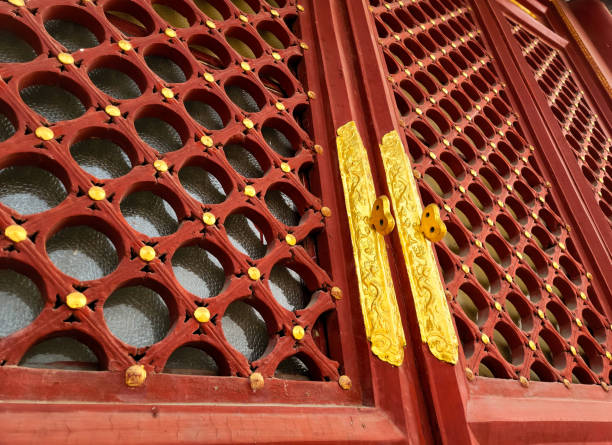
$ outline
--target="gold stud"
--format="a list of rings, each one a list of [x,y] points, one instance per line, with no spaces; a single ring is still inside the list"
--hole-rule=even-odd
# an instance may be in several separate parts
[[[202,217],[204,223],[209,226],[214,225],[216,221],[216,218],[214,214],[210,212],[205,212]]]
[[[70,65],[74,64],[74,59],[72,55],[67,53],[60,52],[57,56],[57,58],[62,64],[66,65]]]
[[[564,378],[563,381],[564,386],[568,389],[570,388],[570,381],[568,379]]]
[[[418,108],[415,108],[415,112],[419,115],[422,115],[423,113],[423,112],[420,108],[416,107]]]
[[[117,107],[113,105],[108,105],[105,107],[105,111],[109,116],[114,117],[119,117],[121,114],[120,109]]]
[[[244,126],[248,129],[250,129],[254,128],[254,123],[248,118],[246,118],[242,120]]]
[[[534,341],[530,339],[528,344],[530,349],[534,351],[536,350],[536,345]]]
[[[207,135],[203,135],[200,139],[200,142],[205,146],[209,148],[213,146],[214,143],[212,138],[211,137]]]
[[[80,292],[72,292],[66,296],[66,305],[72,309],[79,309],[83,307],[87,304],[87,300],[85,295]]]
[[[468,381],[473,381],[475,378],[474,372],[469,368],[466,367],[465,369],[466,377]]]
[[[254,187],[250,185],[246,185],[244,189],[244,194],[249,197],[253,197],[256,196],[256,191]]]
[[[340,387],[344,390],[350,390],[352,386],[352,384],[351,380],[348,376],[344,375],[343,375],[339,377],[338,383]]]
[[[27,238],[27,231],[22,226],[18,225],[10,225],[5,228],[4,234],[7,238],[16,243],[23,241]]]
[[[280,165],[281,170],[286,173],[287,173],[291,172],[291,168],[289,164],[285,162],[282,162]]]
[[[280,61],[282,58],[280,54],[276,52],[272,52],[272,56],[275,60]]]
[[[490,341],[489,337],[485,334],[483,333],[481,336],[481,338],[482,342],[486,345],[490,343]]]
[[[272,10],[270,12],[273,17],[279,17],[280,15],[278,11],[274,9],[270,9]]]
[[[47,127],[42,126],[35,129],[35,136],[44,141],[46,141],[50,140],[54,138],[54,131]]]
[[[557,262],[553,262],[552,265],[555,270],[557,270],[561,267],[560,266]]]
[[[335,286],[333,287],[332,287],[330,292],[333,298],[337,300],[342,299],[343,295],[343,293],[341,289],[339,287]]]
[[[522,261],[523,257],[523,254],[521,252],[517,252],[516,254],[517,258],[521,259]]]
[[[244,15],[240,14],[242,15],[239,15],[239,20],[243,22],[244,23],[248,23],[248,18]]]
[[[300,45],[299,46],[304,50],[308,50],[309,48],[309,46],[304,42],[300,42]]]
[[[215,80],[213,75],[210,73],[206,72],[204,75],[204,79],[208,82],[212,83]]]
[[[23,0],[8,0],[8,1],[11,5],[20,7],[25,6],[25,4]]]
[[[522,387],[527,388],[529,386],[529,382],[526,377],[522,376],[520,376],[519,381]]]
[[[204,307],[199,307],[197,308],[196,308],[193,314],[195,319],[199,322],[201,323],[205,323],[209,321],[211,317],[210,316],[210,312],[208,308]]]
[[[314,147],[315,152],[320,155],[321,154],[322,154],[324,150],[322,146],[318,144],[315,144]]]
[[[575,347],[574,346],[570,346],[570,351],[573,356],[576,356],[577,352]]]
[[[316,93],[313,91],[308,91],[307,93],[307,97],[314,100],[316,97]]]
[[[531,233],[527,231],[524,232],[525,238],[526,236],[529,240],[532,236]]]
[[[171,28],[166,28],[164,32],[168,37],[173,38],[177,35],[175,30]]]
[[[145,382],[147,375],[144,365],[137,365],[135,364],[126,369],[125,374],[125,384],[130,387],[136,387],[141,386]]]
[[[579,295],[581,299],[586,300],[587,300],[587,296],[584,292],[580,291],[582,292],[579,292]]]
[[[512,283],[513,280],[511,275],[507,274],[505,274],[505,278],[508,283]]]
[[[606,350],[605,352],[605,356],[609,359],[607,360],[611,360],[612,362],[612,354],[611,352]]]
[[[459,186],[459,190],[461,193],[465,193],[466,190],[465,189],[463,186]]]
[[[205,23],[208,28],[212,29],[216,29],[216,24],[212,21],[207,19]]]
[[[157,159],[159,160],[155,160],[153,164],[155,169],[159,172],[166,172],[168,171],[168,167],[167,163],[163,160]]]
[[[587,271],[586,276],[588,280],[592,280],[592,275],[589,271],[588,273]]]
[[[284,111],[286,108],[283,103],[279,102],[276,102],[275,105],[276,109],[280,111]]]
[[[248,275],[251,280],[256,281],[260,279],[261,275],[261,274],[258,268],[256,267],[249,267],[248,272],[247,270]]]
[[[331,209],[325,206],[323,207],[321,207],[321,214],[325,217],[329,217],[333,214],[332,213]]]
[[[540,309],[538,309],[537,313],[540,318],[543,319],[545,318],[545,316],[544,312]]]
[[[467,274],[471,271],[470,270],[468,266],[464,264],[464,265],[461,266],[462,271],[466,274]]]
[[[494,224],[493,220],[492,220],[489,218],[487,218],[486,221],[488,225],[492,227]]]
[[[248,62],[244,61],[240,63],[240,65],[242,69],[246,72],[250,71],[251,69],[251,68]]]
[[[294,339],[299,340],[303,339],[305,335],[305,331],[303,327],[299,325],[295,325],[292,330],[292,337],[293,335]]]
[[[432,158],[434,161],[437,157],[436,154],[434,152],[430,152],[429,154],[430,158]]]
[[[495,302],[494,307],[495,305],[496,310],[501,311],[502,311],[502,306],[499,302]]]
[[[294,235],[292,234],[287,234],[285,238],[285,242],[286,241],[288,245],[293,246],[295,245],[297,241]]]
[[[581,319],[577,318],[575,318],[575,321],[578,327],[582,327],[583,323],[582,323]]]
[[[546,291],[550,293],[554,290],[553,289],[551,285],[550,284],[546,284],[545,287]]]
[[[448,147],[449,145],[450,147],[450,142],[445,138],[443,140],[443,144]]]
[[[254,391],[262,389],[264,386],[264,378],[261,373],[257,372],[253,372],[249,377],[249,383],[252,390]]]
[[[452,213],[452,209],[449,205],[445,204],[444,205],[443,207],[446,212],[451,213]]]
[[[156,253],[153,247],[149,246],[144,246],[140,248],[139,253],[140,258],[145,261],[148,262],[152,261],[156,256]]]
[[[118,43],[119,48],[124,51],[130,51],[132,48],[132,46],[130,42],[126,40],[119,40]]]
[[[164,88],[161,89],[161,93],[166,99],[170,99],[174,97],[174,94],[172,90],[164,87]]]
[[[480,248],[484,247],[483,246],[482,242],[479,240],[475,240],[475,245]]]
[[[104,200],[106,196],[106,192],[105,191],[102,187],[96,186],[92,186],[88,191],[88,196],[93,200],[97,201]]]
[[[301,4],[297,4],[296,8],[297,8],[298,11],[303,12],[304,12],[305,9],[304,8]]]

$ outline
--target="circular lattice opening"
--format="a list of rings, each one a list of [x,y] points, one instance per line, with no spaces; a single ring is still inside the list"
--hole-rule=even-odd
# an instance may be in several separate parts
[[[227,159],[230,164],[238,173],[246,178],[258,178],[263,176],[265,171],[261,164],[268,167],[269,162],[265,156],[262,149],[253,141],[246,140],[243,142],[229,143],[224,146],[224,152]]]
[[[123,57],[111,56],[107,56],[96,60],[92,65],[88,73],[89,77],[99,90],[108,95],[116,99],[130,99],[139,97],[146,88],[147,80],[143,73],[134,65]]]
[[[166,44],[153,44],[145,49],[143,52],[146,64],[155,74],[168,83],[182,83],[192,76],[192,68],[190,63],[186,57],[178,50]]]
[[[41,73],[36,75],[40,79],[32,78],[30,84],[20,90],[20,96],[27,106],[40,115],[49,122],[54,123],[60,121],[76,119],[85,113],[88,102],[84,103],[81,98],[86,96],[75,82],[66,77],[54,75],[47,76],[46,72],[44,80]],[[43,81],[46,83],[37,83],[37,80]]]
[[[5,337],[29,325],[38,315],[42,310],[44,306],[44,301],[37,285],[28,277],[9,269],[0,269],[0,301],[2,301],[2,311],[0,311],[0,337]]]
[[[151,237],[167,236],[175,232],[178,228],[178,222],[176,213],[172,207],[165,199],[151,191],[144,190],[131,193],[122,199],[120,206],[121,212],[128,223],[137,231]]]
[[[42,47],[39,39],[36,34],[27,26],[11,17],[4,15],[0,15],[0,63],[21,63],[28,62],[36,58],[42,51]]]
[[[168,359],[164,368],[163,372],[174,374],[201,375],[205,375],[212,376],[220,374],[218,365],[213,357],[197,344],[191,346],[182,346],[175,350]]]
[[[263,231],[248,217],[240,213],[235,213],[228,216],[223,223],[228,237],[232,244],[237,250],[253,259],[257,259],[261,258],[266,254],[267,248],[266,238]]]
[[[187,139],[188,130],[185,124],[177,114],[162,106],[152,106],[141,111],[135,119],[134,124],[136,130],[140,138],[147,144],[160,153],[166,153],[180,149]]]
[[[225,271],[223,265],[217,256],[210,251],[198,245],[188,245],[180,248],[176,251],[172,257],[172,267],[175,277],[183,288],[189,292],[201,298],[208,298],[218,295],[222,290],[225,283]]]
[[[276,189],[269,189],[265,196],[265,201],[268,208],[277,220],[288,226],[296,226],[299,224],[301,215],[297,207],[292,198],[279,189],[275,188]]]
[[[229,121],[230,117],[230,111],[226,104],[217,96],[204,90],[193,90],[185,95],[184,104],[187,111],[194,120],[204,127],[210,130],[219,130],[225,127]]]
[[[60,336],[54,338],[43,340],[38,343],[28,350],[19,364],[20,366],[34,368],[45,368],[69,370],[90,371],[98,370],[102,367],[97,356],[90,347],[94,342],[89,340],[87,345],[76,338],[65,336]],[[81,333],[74,333],[75,337],[79,337]]]
[[[182,167],[178,175],[182,186],[189,194],[193,198],[204,204],[218,204],[222,202],[226,199],[226,193],[223,186],[222,180],[228,184],[228,180],[222,177],[220,179],[213,173],[206,168],[209,166],[193,163],[193,164]],[[219,168],[214,170],[219,173]]]
[[[48,171],[38,167],[17,165],[8,167],[0,170],[0,202],[21,214],[32,214],[42,212],[50,209],[58,205],[66,198],[67,194],[65,186],[55,175]]]
[[[281,264],[277,264],[272,269],[268,279],[268,283],[273,295],[277,302],[286,309],[292,311],[303,309],[307,306],[310,300],[310,292],[300,274],[291,268]]]
[[[221,322],[225,337],[232,346],[246,357],[250,363],[262,357],[268,344],[268,335],[266,323],[261,314],[252,306],[240,300],[232,302],[226,309]]]
[[[109,134],[108,130],[104,129],[98,133],[96,132],[88,133],[93,137],[87,137],[71,145],[70,152],[73,158],[84,171],[100,179],[108,179],[121,177],[126,174],[131,170],[132,166],[131,160],[123,148],[131,145],[118,133],[112,133],[112,139],[94,136],[97,134],[108,136]]]
[[[69,52],[73,52],[82,49],[94,47],[100,44],[104,39],[105,32],[99,22],[82,8],[69,6],[60,6],[50,8],[46,13],[44,24],[46,31]]]

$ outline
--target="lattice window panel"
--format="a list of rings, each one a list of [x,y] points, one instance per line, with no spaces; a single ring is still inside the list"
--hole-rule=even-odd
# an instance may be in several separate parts
[[[326,225],[320,200],[309,191],[309,172],[317,153],[308,133],[310,94],[303,85],[302,53],[309,47],[299,39],[300,6],[290,0],[67,1],[16,0],[0,3],[0,31],[3,35],[0,92],[3,140],[0,151],[0,219],[3,227],[18,225],[27,231],[27,238],[16,243],[4,236],[0,241],[3,307],[0,364],[88,369],[124,370],[136,362],[156,371],[248,376],[255,370],[266,376],[321,380],[338,379],[340,364],[330,358],[326,338],[326,321],[335,312],[331,278],[318,264],[314,235]]]
[[[593,188],[601,209],[612,225],[612,139],[603,122],[593,110],[592,99],[569,68],[562,53],[539,38],[522,26],[508,19],[514,36],[521,47],[523,55],[533,71],[534,76],[540,87],[547,97],[548,103],[577,159],[583,174]]]
[[[435,247],[466,363],[472,372],[486,377],[587,383],[609,383],[611,376],[610,353],[612,338],[610,324],[589,281],[591,277],[582,267],[569,230],[560,217],[533,155],[534,148],[526,142],[517,117],[469,8],[461,1],[387,1],[371,0],[370,5],[398,114],[424,204],[436,203],[442,208],[448,231],[446,238]]]

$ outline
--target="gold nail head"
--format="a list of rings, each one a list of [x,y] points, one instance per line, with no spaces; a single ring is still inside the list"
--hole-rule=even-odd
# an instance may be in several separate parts
[[[254,267],[250,267],[247,272],[250,279],[254,281],[260,280],[261,274],[258,268]]]
[[[532,340],[530,340],[528,344],[530,349],[534,351],[536,350],[536,345],[534,341]]]
[[[288,245],[293,246],[295,245],[297,241],[294,235],[292,234],[287,234],[285,238],[285,242],[286,241]]]
[[[239,20],[243,22],[244,23],[248,23],[248,18],[244,15],[240,14],[242,15],[239,15]]]
[[[99,201],[104,200],[106,196],[106,192],[105,191],[102,187],[96,186],[92,186],[88,191],[88,195],[92,200]]]
[[[563,381],[564,386],[568,389],[570,388],[570,382],[569,380],[564,378]]]
[[[276,109],[280,111],[284,111],[286,109],[283,103],[279,102],[276,102],[275,105]]]
[[[42,126],[35,129],[35,136],[44,141],[46,141],[50,140],[54,138],[54,131],[47,127]]]
[[[251,129],[254,128],[254,124],[251,119],[246,118],[244,119],[243,120],[243,124],[247,129]]]
[[[551,293],[553,290],[551,285],[550,284],[546,284],[545,287],[545,288],[547,291],[547,292]]]
[[[7,238],[16,243],[23,241],[27,238],[27,231],[22,226],[18,225],[10,225],[5,228],[4,234]]]
[[[317,98],[316,97],[316,93],[313,91],[308,91],[307,94],[308,98],[313,99]]]
[[[296,7],[298,11],[303,12],[305,11],[304,7],[300,4],[299,5],[298,3]]]
[[[582,327],[582,321],[578,318],[576,318],[575,321],[578,327]]]
[[[209,321],[211,317],[210,316],[210,311],[205,307],[198,307],[194,312],[194,317],[197,321],[201,323],[205,323]]]
[[[168,37],[173,38],[177,35],[175,30],[171,28],[166,28],[164,32]]]
[[[419,115],[422,115],[423,113],[423,112],[420,108],[416,107],[418,108],[415,108],[415,112]]]
[[[601,380],[600,384],[603,390],[607,392],[609,391],[609,388],[606,382],[602,381]]]
[[[119,48],[124,51],[130,51],[132,48],[132,46],[130,42],[126,40],[119,40],[118,43]]]
[[[610,360],[612,360],[612,353],[610,351],[606,351],[605,354],[606,357]]]
[[[291,170],[291,168],[289,164],[284,162],[282,162],[280,166],[281,170],[286,173],[289,173]]]
[[[459,190],[461,193],[465,193],[465,188],[463,186],[459,186]]]
[[[513,279],[511,275],[507,274],[506,273],[505,278],[508,283],[512,283],[513,281]]]
[[[570,351],[573,356],[576,356],[577,352],[574,346],[570,346]]]
[[[343,293],[341,289],[339,287],[335,286],[331,288],[331,292],[330,292],[333,298],[337,300],[342,299],[343,295]]]
[[[210,73],[206,72],[204,75],[204,79],[208,82],[214,82],[214,76]]]
[[[212,138],[209,136],[205,135],[200,138],[200,142],[205,146],[209,148],[213,146],[214,143]]]
[[[282,58],[280,54],[276,52],[274,52],[273,51],[272,56],[275,60],[280,61]]]
[[[308,50],[309,48],[309,47],[305,42],[301,42],[300,45],[300,47],[304,50]]]
[[[343,375],[339,377],[338,383],[340,387],[344,390],[350,390],[352,386],[352,382],[350,378],[345,375]]]
[[[587,271],[586,276],[588,280],[592,280],[592,275],[589,271],[588,273]]]
[[[488,217],[486,221],[488,225],[492,227],[494,224],[493,220],[489,218]]]
[[[555,270],[557,270],[561,267],[560,266],[557,262],[553,262],[552,265]]]
[[[495,305],[494,305],[496,309],[496,310],[501,311],[502,311],[502,306],[499,302],[495,302]]]
[[[212,29],[216,29],[216,24],[212,21],[207,19],[205,23],[208,28]]]
[[[216,221],[216,217],[212,213],[208,212],[205,212],[202,218],[204,223],[209,226],[214,225]]]
[[[520,376],[519,381],[522,387],[527,388],[529,386],[529,382],[524,376]]]
[[[271,9],[270,12],[273,17],[279,17],[280,15],[278,11],[274,9]]]
[[[254,187],[250,185],[247,185],[244,190],[244,194],[249,197],[253,197],[256,195],[256,191]]]
[[[466,265],[462,265],[461,268],[464,273],[467,274],[470,272],[470,268]]]
[[[251,70],[251,68],[248,62],[244,61],[240,63],[240,65],[243,70],[247,72]]]
[[[121,114],[120,109],[117,107],[113,105],[109,105],[105,107],[105,111],[109,116],[114,117],[119,117]]]
[[[163,88],[161,89],[161,93],[166,99],[170,99],[174,97],[174,94],[172,90],[168,88]]]
[[[481,336],[481,338],[482,342],[486,345],[490,343],[490,341],[489,337],[485,334],[483,333]]]
[[[543,319],[545,318],[545,316],[544,312],[540,309],[538,309],[537,313],[540,318]]]
[[[333,214],[332,213],[331,209],[325,206],[321,208],[321,214],[325,217],[329,217]]]
[[[74,64],[74,59],[72,55],[70,54],[61,52],[57,55],[57,59],[63,64],[66,65],[70,65]]]
[[[466,367],[465,369],[466,377],[468,381],[473,381],[475,377],[474,373],[472,370],[472,369]]]
[[[160,159],[156,160],[155,160],[153,164],[155,169],[160,172],[166,172],[168,171],[168,167],[167,163],[163,160],[158,160]]]
[[[521,252],[517,252],[516,255],[518,258],[522,260],[523,258],[523,254]]]
[[[475,244],[478,248],[482,248],[483,246],[482,242],[479,240],[475,240]]]
[[[151,261],[156,257],[156,253],[153,247],[149,246],[144,246],[140,248],[139,255],[141,259],[147,262]]]
[[[85,295],[80,292],[72,292],[66,296],[66,305],[72,309],[79,309],[83,307],[87,304],[87,300]]]
[[[25,6],[25,4],[23,0],[8,0],[8,1],[11,5],[20,7]]]
[[[299,325],[297,325],[293,327],[292,332],[292,336],[295,338],[293,339],[299,340],[303,339],[305,335],[305,332],[303,327]]]
[[[315,144],[314,147],[315,152],[318,154],[322,154],[324,150],[322,146],[318,144]]]
[[[253,372],[249,377],[249,381],[251,389],[254,391],[262,389],[264,386],[264,378],[261,373],[257,372]]]
[[[125,384],[130,387],[136,387],[140,386],[145,382],[147,374],[144,365],[137,365],[135,364],[126,369],[125,376]]]
[[[434,159],[434,161],[437,157],[435,153],[434,152],[430,152],[429,154],[430,158]]]
[[[579,292],[579,297],[580,295],[581,299],[585,300],[587,299],[587,295],[583,292],[581,292],[583,291]]]

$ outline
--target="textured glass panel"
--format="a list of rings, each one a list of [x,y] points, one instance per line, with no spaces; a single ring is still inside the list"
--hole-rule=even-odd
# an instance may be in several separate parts
[[[170,328],[170,321],[168,308],[162,298],[154,291],[144,286],[123,287],[113,293],[104,304],[103,310],[106,323],[111,332],[118,338],[128,344],[138,347],[148,346],[162,340],[167,334]]]
[[[18,63],[32,61],[37,55],[34,49],[24,40],[12,32],[7,30],[0,30],[0,63]]]
[[[101,67],[102,68],[97,68],[89,72],[89,76],[92,81],[101,91],[110,96],[117,99],[129,99],[139,97],[141,92],[136,82],[128,75],[118,70]]]
[[[289,226],[295,226],[299,224],[300,219],[300,215],[294,203],[289,197],[279,190],[272,190],[267,192],[265,197],[265,201],[271,213],[280,221]]]
[[[223,121],[221,117],[213,107],[201,101],[185,101],[184,104],[186,109],[193,119],[206,128],[212,130],[218,130],[224,127]]]
[[[179,173],[179,178],[181,183],[187,192],[195,199],[202,203],[217,204],[223,202],[226,196],[221,184],[213,174],[199,167],[192,166],[188,166],[181,169]]]
[[[200,349],[193,347],[185,346],[179,348],[172,353],[167,362],[163,372],[178,374],[215,375],[219,374],[218,366],[212,357]]]
[[[231,144],[224,147],[225,156],[232,167],[241,175],[248,178],[257,178],[263,176],[264,172],[254,155],[243,147],[235,144]]]
[[[58,232],[47,242],[46,249],[51,261],[63,272],[81,281],[98,279],[112,272],[118,266],[118,257],[114,245],[105,235],[87,226],[71,226],[63,229]]]
[[[262,133],[264,138],[267,144],[274,150],[282,156],[289,157],[294,155],[294,152],[292,144],[282,132],[274,128],[268,127],[262,127]]]
[[[150,69],[156,74],[168,83],[181,83],[186,81],[185,75],[180,66],[170,59],[162,56],[149,55],[145,56],[145,60]]]
[[[276,265],[272,270],[269,277],[269,286],[275,298],[282,306],[291,311],[305,308],[308,304],[310,294],[303,281],[298,273],[290,269],[280,265]]]
[[[140,138],[147,144],[161,153],[165,153],[177,150],[183,146],[182,141],[179,134],[169,123],[157,118],[146,117],[135,120],[135,127]]]
[[[69,21],[55,19],[47,21],[44,25],[46,30],[53,38],[64,46],[70,53],[82,48],[88,48],[97,46],[99,42],[95,34],[86,27],[82,25]]]
[[[121,201],[120,208],[123,215],[127,222],[137,231],[151,237],[156,237],[169,235],[175,232],[178,227],[178,223],[175,212],[168,202],[153,193],[149,191],[141,191],[130,194]]]
[[[13,124],[9,118],[3,114],[0,114],[0,142],[5,140],[15,134],[16,130]]]
[[[259,313],[251,306],[241,301],[236,301],[229,305],[225,312],[222,321],[223,330],[226,338],[231,345],[240,352],[251,362],[260,358],[263,354],[268,343],[268,335],[265,321]]]
[[[292,380],[309,380],[309,369],[298,357],[292,356],[282,361],[278,366],[275,372],[274,376],[277,378]]]
[[[197,246],[188,246],[178,249],[172,258],[173,271],[180,284],[188,291],[202,298],[212,297],[220,293],[223,287],[225,280],[225,273],[221,264],[214,255],[204,249]]]
[[[28,277],[8,269],[0,270],[0,337],[7,336],[27,326],[37,317],[44,307],[44,302],[37,286]]]
[[[254,98],[247,91],[240,87],[236,85],[231,85],[224,88],[229,98],[237,105],[245,111],[253,113],[261,110]]]
[[[34,85],[25,88],[20,91],[21,98],[31,109],[43,117],[48,121],[53,123],[59,121],[75,119],[85,113],[86,109],[78,98],[71,93],[59,87],[50,85]]]
[[[67,194],[63,184],[58,178],[46,170],[37,167],[29,166],[13,166],[0,170],[0,201],[9,207],[24,215],[42,212],[50,209],[56,206],[63,201]]]
[[[70,337],[57,337],[40,343],[31,348],[22,359],[20,366],[35,368],[46,368],[76,370],[98,370],[98,360],[94,353],[84,344]]]
[[[213,6],[212,6],[210,2],[206,0],[194,0],[194,2],[199,9],[203,12],[209,17],[214,20],[223,20],[223,17],[219,11]]]
[[[81,141],[71,146],[70,150],[72,156],[82,169],[88,173],[98,178],[103,179],[117,178],[126,174],[131,170],[131,162],[121,147],[109,140],[96,138],[90,138]]]
[[[267,247],[264,236],[258,229],[252,221],[243,215],[239,214],[234,214],[227,217],[224,223],[225,228],[229,238],[233,245],[241,252],[247,255],[253,259],[257,259],[262,257],[266,254]]]

